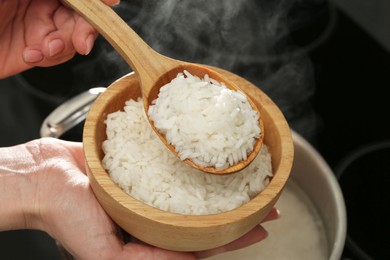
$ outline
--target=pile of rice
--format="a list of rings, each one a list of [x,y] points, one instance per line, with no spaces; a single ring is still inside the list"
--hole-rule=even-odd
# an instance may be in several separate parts
[[[224,84],[210,78],[206,75],[204,79],[191,75],[187,70],[183,73],[179,73],[176,78],[161,88],[158,97],[149,108],[148,113],[156,128],[177,151],[181,160],[189,159],[198,165],[206,167],[211,166],[221,170],[247,159],[247,155],[254,149],[254,145],[261,134],[261,129],[259,125],[259,115],[257,111],[253,110],[245,95],[241,92],[228,89]]]
[[[203,215],[224,212],[238,207],[247,202],[254,196],[264,189],[272,175],[271,160],[266,145],[262,145],[262,150],[253,162],[245,169],[237,173],[225,176],[207,174],[194,169],[177,158],[166,148],[155,134],[145,116],[142,100],[128,100],[123,111],[114,112],[107,116],[106,124],[107,139],[103,143],[103,150],[105,154],[103,164],[109,173],[113,181],[119,185],[124,191],[134,198],[159,209],[175,213],[193,215]]]

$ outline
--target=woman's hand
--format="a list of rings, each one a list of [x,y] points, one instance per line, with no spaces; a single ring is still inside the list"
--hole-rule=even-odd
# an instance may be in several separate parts
[[[0,0],[0,15],[1,19],[0,28],[0,78],[4,78],[36,66],[40,66],[44,67],[56,65],[64,62],[70,59],[77,53],[84,55],[88,54],[91,50],[98,34],[97,31],[75,12],[62,4],[60,0]],[[119,0],[103,0],[106,4],[111,5],[117,4]]]
[[[88,177],[84,174],[85,170],[82,147],[80,143],[69,142],[51,138],[45,138],[22,145],[0,149],[0,185],[7,188],[0,193],[0,200],[9,202],[0,209],[0,230],[26,228],[39,229],[45,231],[54,238],[77,259],[192,259],[201,258],[244,247],[257,242],[265,238],[268,233],[259,225],[241,238],[227,245],[215,249],[192,253],[186,253],[170,251],[139,243],[124,243],[119,237],[118,227],[111,220],[97,201],[90,187]],[[264,221],[278,218],[278,212],[274,208]]]

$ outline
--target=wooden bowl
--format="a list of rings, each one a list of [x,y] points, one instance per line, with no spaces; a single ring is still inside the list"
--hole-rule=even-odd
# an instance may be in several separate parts
[[[218,214],[204,215],[182,215],[159,210],[131,197],[112,181],[106,170],[102,167],[102,159],[104,155],[102,148],[102,143],[106,138],[105,118],[109,114],[123,109],[126,100],[138,98],[141,95],[136,76],[132,74],[127,75],[114,82],[94,103],[86,119],[83,136],[84,149],[88,176],[93,190],[98,200],[109,216],[123,229],[133,236],[149,244],[166,249],[178,251],[195,251],[213,248],[226,244],[240,237],[259,224],[272,208],[278,199],[285,185],[291,171],[293,159],[293,143],[290,130],[286,121],[281,112],[271,99],[255,86],[241,77],[226,71],[214,68],[241,87],[252,99],[260,109],[265,128],[264,143],[268,146],[271,157],[274,176],[267,187],[249,202],[233,210]]]

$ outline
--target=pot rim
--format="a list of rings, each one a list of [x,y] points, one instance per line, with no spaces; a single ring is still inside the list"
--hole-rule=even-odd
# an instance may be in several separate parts
[[[341,259],[344,248],[347,235],[347,222],[346,207],[343,195],[340,186],[336,177],[334,173],[323,157],[321,155],[309,142],[296,132],[292,130],[292,134],[294,142],[295,150],[297,151],[301,149],[305,151],[308,158],[306,159],[314,161],[317,165],[322,171],[326,177],[329,186],[331,191],[333,192],[332,196],[335,204],[336,214],[335,218],[337,218],[335,231],[334,236],[334,242],[329,237],[327,241],[331,241],[334,243],[328,245],[330,249],[329,256],[329,260],[337,260]],[[294,179],[294,174],[291,175],[292,179]]]

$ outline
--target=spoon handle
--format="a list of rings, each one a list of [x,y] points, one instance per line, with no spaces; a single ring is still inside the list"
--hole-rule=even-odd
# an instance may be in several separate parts
[[[149,83],[154,83],[166,70],[166,65],[175,61],[160,54],[155,51],[131,28],[128,25],[113,9],[99,0],[64,0],[64,2],[77,12],[93,26],[119,53],[136,73],[142,85],[144,91],[148,92],[148,90],[143,87],[154,85]]]

